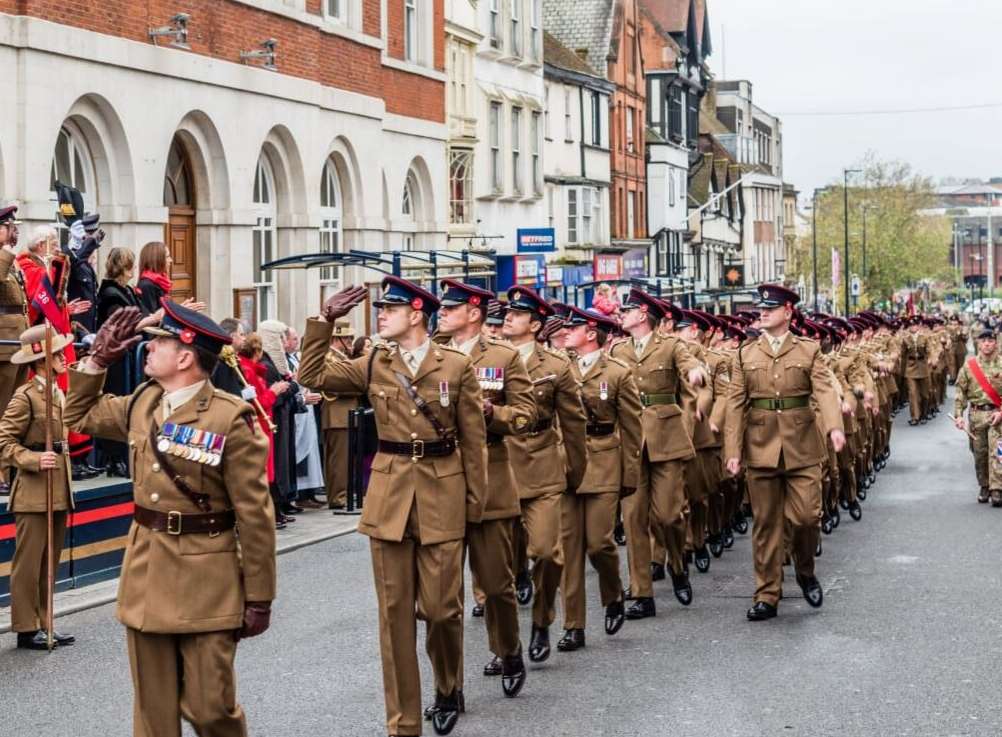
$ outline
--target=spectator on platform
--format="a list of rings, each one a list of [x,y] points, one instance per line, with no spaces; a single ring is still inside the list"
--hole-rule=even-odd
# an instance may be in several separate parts
[[[592,308],[599,312],[610,317],[618,315],[620,310],[620,302],[617,293],[609,283],[601,283],[596,289],[592,304]]]
[[[137,287],[140,302],[146,313],[153,313],[160,309],[162,299],[170,297],[172,286],[170,275],[172,260],[169,252],[165,244],[161,242],[149,242],[141,249],[139,257],[139,279]]]
[[[276,426],[275,439],[275,484],[281,504],[279,511],[288,516],[294,515],[305,509],[296,503],[298,495],[296,469],[295,434],[295,413],[307,411],[299,395],[299,386],[294,382],[285,354],[284,341],[287,325],[277,320],[266,320],[259,323],[258,330],[263,349],[262,363],[267,367],[264,379],[277,396],[272,415]],[[285,390],[278,392],[274,386],[284,386]]]
[[[80,338],[95,332],[97,328],[98,286],[96,271],[97,251],[105,237],[105,232],[99,227],[100,219],[97,213],[89,213],[70,227],[71,236],[65,250],[70,259],[70,272],[67,287],[67,299],[87,302],[90,308],[75,315],[75,322],[82,328]]]

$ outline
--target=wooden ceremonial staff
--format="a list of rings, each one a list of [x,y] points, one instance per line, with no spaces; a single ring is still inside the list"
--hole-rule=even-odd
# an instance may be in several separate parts
[[[53,559],[54,553],[54,531],[53,468],[46,468],[47,566],[47,596],[46,619],[47,648],[51,652],[54,646],[53,622],[55,563]],[[53,450],[53,435],[52,431],[53,411],[53,388],[54,382],[52,362],[52,324],[46,319],[44,348],[45,382],[45,451],[50,454]]]
[[[977,440],[976,436],[968,430],[964,429],[964,432],[973,440]],[[957,418],[950,414],[947,414],[947,417],[955,422]]]
[[[221,360],[229,366],[237,375],[245,388],[249,385],[240,368],[236,354],[232,346],[227,345],[222,348],[220,355]],[[257,412],[265,421],[273,434],[277,431],[277,427],[265,411],[256,396],[251,401]]]

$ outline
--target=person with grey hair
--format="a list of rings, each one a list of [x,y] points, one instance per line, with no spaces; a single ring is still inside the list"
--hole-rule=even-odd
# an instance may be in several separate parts
[[[296,470],[295,415],[306,411],[299,393],[299,386],[294,382],[285,353],[284,340],[288,326],[277,320],[265,320],[258,325],[257,333],[260,338],[264,352],[261,362],[266,368],[264,380],[270,387],[285,384],[289,390],[280,392],[272,388],[278,396],[272,410],[276,429],[274,439],[275,497],[280,503],[279,511],[284,515],[292,516],[305,510],[296,503],[298,495]]]

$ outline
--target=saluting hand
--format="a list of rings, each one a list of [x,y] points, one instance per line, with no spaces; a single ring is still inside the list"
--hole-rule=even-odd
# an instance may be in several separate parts
[[[106,368],[121,359],[128,351],[142,340],[143,336],[137,333],[137,328],[142,318],[139,308],[135,307],[125,307],[115,312],[104,324],[97,333],[93,342],[88,359],[97,368]]]
[[[537,335],[537,340],[542,343],[547,343],[554,334],[565,327],[564,319],[556,318],[549,318]]]
[[[322,315],[328,322],[332,322],[346,315],[356,306],[366,300],[368,291],[364,286],[350,286],[331,296],[324,304],[322,310]]]

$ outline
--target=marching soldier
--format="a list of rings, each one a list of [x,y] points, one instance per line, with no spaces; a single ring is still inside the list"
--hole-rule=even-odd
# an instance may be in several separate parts
[[[922,333],[922,319],[916,316],[909,319],[907,332],[902,341],[902,356],[904,363],[904,377],[907,383],[908,396],[911,418],[908,424],[913,426],[927,422],[926,404],[929,393],[930,373],[928,359],[930,350],[927,336]]]
[[[521,500],[521,514],[527,538],[527,556],[534,561],[532,572],[535,595],[532,613],[533,625],[528,657],[534,662],[544,662],[550,655],[549,628],[555,617],[554,607],[564,565],[561,537],[561,505],[564,494],[575,494],[581,484],[587,466],[586,429],[587,422],[569,359],[538,344],[536,337],[549,317],[554,314],[552,307],[529,288],[515,287],[508,291],[509,304],[503,331],[504,336],[516,349],[525,365],[532,383],[537,415],[535,423],[528,434],[510,437],[507,441]]]
[[[27,302],[23,277],[16,263],[15,247],[18,241],[18,223],[16,219],[17,206],[0,208],[0,340],[15,341],[28,328],[27,313]],[[7,406],[15,390],[27,381],[28,365],[13,363],[10,359],[19,349],[14,345],[0,345],[0,409]],[[9,489],[0,463],[0,493],[5,493]]]
[[[996,458],[996,449],[988,440],[994,414],[1002,407],[999,392],[1002,387],[1002,363],[997,352],[997,338],[994,332],[988,329],[980,331],[976,343],[978,356],[969,358],[959,369],[957,374],[954,413],[954,421],[957,428],[968,433],[970,450],[974,458],[975,470],[979,486],[978,503],[986,503],[991,499],[993,506],[1002,506],[1002,481],[991,481],[1002,474],[989,472],[1001,464]],[[964,409],[969,410],[968,418],[964,419]]]
[[[574,651],[584,647],[586,614],[584,565],[586,556],[598,573],[601,601],[605,609],[605,632],[614,636],[621,628],[625,620],[624,599],[617,548],[613,535],[619,498],[633,495],[640,481],[641,421],[642,407],[636,385],[626,364],[605,354],[602,349],[616,322],[598,312],[570,307],[567,321],[566,348],[574,353],[572,372],[580,387],[581,399],[587,418],[587,470],[577,491],[562,495],[562,542],[565,562],[561,586],[563,595],[565,633],[556,647],[562,652]],[[649,537],[646,528],[639,535],[647,549],[648,562],[650,557]]]
[[[789,326],[799,295],[779,285],[758,286],[762,336],[739,349],[731,373],[731,384],[725,428],[726,469],[735,476],[745,463],[749,496],[755,519],[752,544],[756,581],[755,603],[747,613],[748,620],[758,621],[775,618],[781,590],[785,524],[790,526],[792,555],[796,570],[796,579],[809,606],[821,607],[824,594],[814,572],[814,559],[820,533],[821,507],[821,461],[825,450],[815,429],[815,415],[810,406],[812,396],[816,400],[826,433],[838,452],[845,444],[840,410],[830,376],[820,358],[820,346],[814,341],[792,336]]]
[[[505,439],[528,432],[535,421],[536,414],[531,382],[518,352],[511,346],[485,336],[483,330],[486,308],[493,295],[489,291],[451,279],[441,281],[442,293],[438,327],[441,334],[451,338],[451,347],[470,358],[483,394],[483,412],[486,424],[488,457],[487,491],[481,523],[466,534],[471,569],[484,594],[485,621],[493,659],[484,667],[484,675],[501,675],[504,696],[515,697],[522,688],[526,675],[519,632],[514,570],[514,538],[521,511],[518,487],[509,459],[508,446]],[[462,672],[457,670],[457,681],[462,684]]]
[[[129,397],[102,394],[106,370],[140,340],[135,331],[141,318],[138,308],[121,308],[102,326],[87,357],[72,374],[63,418],[71,429],[129,444],[135,507],[120,577],[117,617],[125,625],[134,690],[134,734],[143,737],[175,737],[180,734],[182,714],[200,736],[233,737],[248,735],[244,712],[236,702],[234,664],[238,639],[262,634],[269,626],[271,603],[275,595],[275,521],[265,473],[269,441],[258,428],[252,405],[213,386],[209,380],[222,347],[232,342],[228,334],[206,316],[165,299],[160,324],[145,330],[154,337],[148,344],[145,372],[151,378]]]
[[[15,517],[16,543],[10,578],[12,630],[17,633],[17,648],[47,650],[47,636],[44,630],[47,614],[47,470],[53,470],[53,558],[58,564],[64,540],[68,510],[74,508],[69,473],[70,464],[65,426],[62,421],[64,396],[53,377],[67,372],[63,350],[72,338],[54,333],[52,337],[52,377],[44,374],[44,346],[46,327],[39,325],[24,331],[20,337],[21,347],[9,358],[15,366],[37,366],[34,380],[16,388],[0,420],[0,463],[12,466],[17,470],[8,507]],[[46,395],[47,391],[52,393],[52,423],[53,451],[46,452]],[[52,632],[56,646],[72,645],[75,639],[71,636]]]
[[[703,386],[706,373],[680,338],[658,334],[657,326],[669,314],[677,323],[682,311],[637,289],[632,289],[621,309],[624,329],[632,338],[616,345],[610,354],[630,367],[643,407],[643,438],[638,489],[623,504],[629,559],[631,593],[635,600],[626,613],[630,619],[655,616],[651,571],[652,555],[650,535],[667,551],[669,569],[676,598],[685,606],[692,602],[692,593],[685,556],[685,548],[689,510],[684,481],[685,463],[695,457],[691,425],[680,407],[683,376],[694,386]]]
[[[379,612],[379,627],[388,735],[420,735],[422,727],[420,676],[416,650],[416,623],[419,618],[426,622],[426,644],[434,675],[436,694],[431,723],[438,734],[449,734],[458,721],[461,706],[457,674],[461,666],[463,642],[463,546],[467,528],[481,524],[487,492],[487,448],[482,394],[470,359],[458,351],[431,343],[427,324],[439,305],[437,297],[411,282],[390,276],[383,279],[383,294],[376,303],[379,334],[384,341],[366,357],[325,362],[334,322],[366,299],[366,287],[350,287],[332,296],[323,307],[324,320],[309,319],[304,337],[299,374],[301,383],[318,391],[366,393],[374,410],[379,439],[358,531],[369,537]]]
[[[323,399],[321,407],[321,429],[323,433],[324,456],[325,493],[329,509],[340,510],[345,508],[347,500],[347,488],[349,455],[348,450],[348,414],[358,407],[358,394],[321,392]],[[335,324],[327,360],[340,361],[348,360],[354,335],[350,322],[340,320]]]

